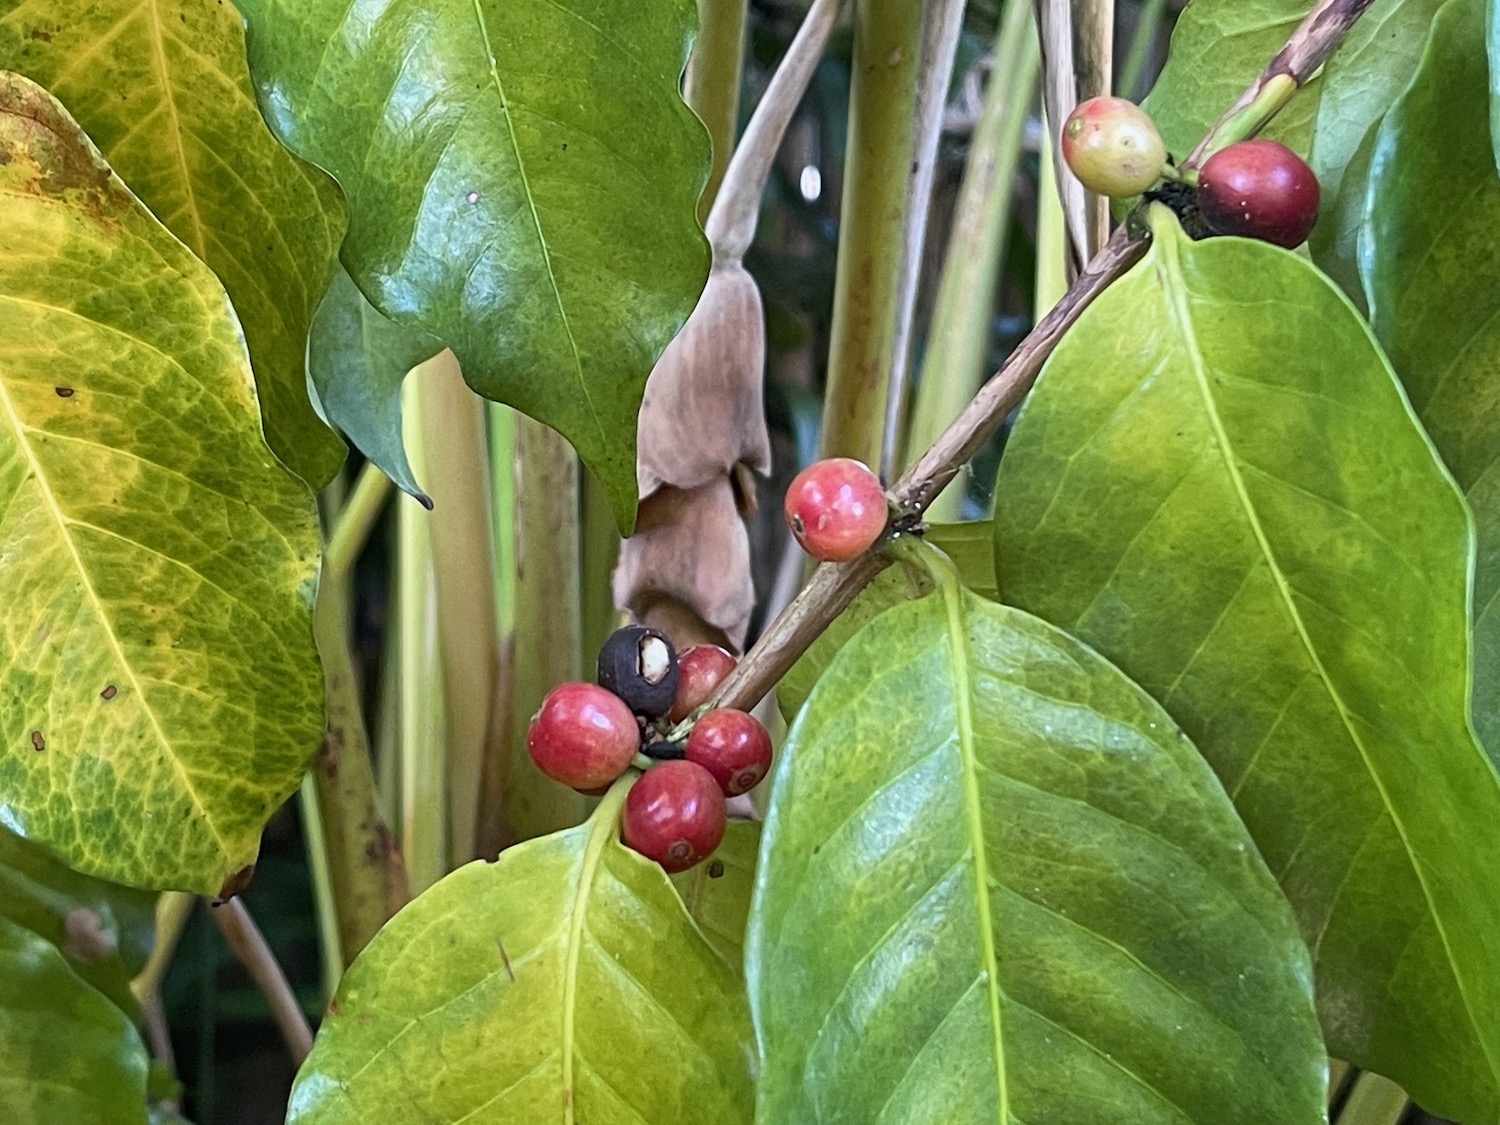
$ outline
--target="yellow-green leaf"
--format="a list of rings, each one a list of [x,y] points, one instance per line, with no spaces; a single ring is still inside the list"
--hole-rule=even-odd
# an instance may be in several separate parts
[[[751,1033],[740,977],[700,935],[661,868],[619,844],[617,820],[624,787],[617,787],[585,825],[506,849],[495,864],[475,862],[445,877],[388,922],[346,973],[292,1093],[288,1125],[360,1125],[419,1121],[429,1125],[489,1122],[522,1125],[747,1125],[752,1116]]]
[[[876,1125],[965,1122],[1113,1125],[1310,1125],[1322,1121],[1326,1062],[1312,1001],[1310,965],[1290,910],[1211,771],[1162,709],[1099,656],[1049,625],[946,584],[941,592],[881,614],[839,651],[801,712],[777,764],[763,836],[745,964],[763,1057],[758,1120],[769,1123]]]
[[[72,867],[120,883],[211,892],[255,860],[261,828],[272,810],[292,791],[323,730],[322,676],[310,630],[318,544],[313,496],[266,447],[239,325],[220,283],[125,188],[60,104],[24,77],[0,73],[0,555],[6,576],[0,628],[0,823],[63,856]]]
[[[738,968],[742,961],[745,928],[748,915],[760,832],[760,822],[738,820],[728,823],[724,839],[713,855],[695,867],[671,877],[683,904],[709,940],[731,965]]]
[[[330,481],[344,458],[344,445],[315,414],[307,392],[304,358],[310,320],[327,283],[344,229],[343,205],[329,177],[293,157],[272,137],[257,108],[246,62],[243,25],[238,12],[225,0],[0,0],[0,68],[22,73],[48,89],[66,106],[128,186],[167,227],[218,274],[236,307],[255,372],[267,438],[278,456],[316,488]]]
[[[250,28],[250,62],[267,118],[290,148],[332,173],[349,200],[350,230],[340,256],[363,293],[391,320],[429,332],[451,347],[475,391],[513,406],[564,434],[604,485],[621,528],[632,526],[636,508],[636,417],[647,377],[656,359],[690,314],[708,274],[709,252],[696,218],[696,202],[710,165],[708,135],[679,96],[680,78],[697,22],[693,0],[392,0],[372,6],[348,0],[241,0]]]
[[[1007,599],[1073,631],[1150,690],[1193,738],[1218,773],[1294,907],[1315,960],[1320,1014],[1331,1053],[1394,1078],[1430,1111],[1470,1121],[1500,1117],[1500,802],[1500,780],[1468,727],[1470,517],[1365,324],[1329,280],[1299,256],[1259,242],[1226,237],[1190,244],[1167,219],[1147,256],[1088,309],[1052,356],[1009,437],[996,487],[997,570]]]

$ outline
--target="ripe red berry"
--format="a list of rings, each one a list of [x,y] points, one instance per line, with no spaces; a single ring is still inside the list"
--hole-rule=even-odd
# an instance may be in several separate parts
[[[768,733],[760,722],[746,712],[720,708],[706,712],[694,723],[685,747],[685,758],[705,768],[719,784],[725,796],[734,796],[751,790],[766,774],[772,761],[772,748]]]
[[[588,683],[565,683],[551,690],[530,723],[526,745],[535,764],[549,777],[582,791],[606,786],[618,778],[629,765],[640,745],[640,727],[624,702],[603,688]]]
[[[689,648],[678,657],[678,683],[675,697],[667,717],[673,723],[681,722],[696,708],[705,702],[721,682],[737,664],[736,658],[722,647],[711,644],[699,644]]]
[[[1316,222],[1321,192],[1314,172],[1294,151],[1276,141],[1257,139],[1234,143],[1212,154],[1199,170],[1198,205],[1209,225],[1220,233],[1255,238],[1291,249],[1305,241]]]
[[[882,535],[887,519],[887,502],[879,480],[866,465],[850,458],[832,458],[813,463],[796,476],[786,494],[784,508],[789,527],[802,548],[819,561],[846,561],[868,549]]]
[[[692,867],[714,851],[724,836],[726,817],[724,799],[717,782],[704,768],[686,760],[664,761],[647,770],[628,792],[622,818],[622,835],[625,844],[673,873]]]
[[[1102,96],[1089,99],[1076,106],[1065,122],[1060,135],[1061,152],[1070,170],[1090,190],[1110,197],[1121,198],[1137,195],[1153,185],[1160,177],[1167,158],[1164,144],[1151,118],[1134,103],[1118,97]]]

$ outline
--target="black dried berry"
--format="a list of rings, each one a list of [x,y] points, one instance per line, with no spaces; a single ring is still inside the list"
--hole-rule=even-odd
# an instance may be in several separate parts
[[[642,748],[642,752],[648,757],[657,760],[672,760],[685,758],[685,748],[681,742],[676,742],[661,740],[649,743]]]
[[[659,631],[645,626],[631,625],[617,630],[606,640],[599,653],[597,667],[597,683],[620,697],[635,714],[653,720],[662,717],[670,710],[677,690],[679,674],[675,650],[666,636]]]

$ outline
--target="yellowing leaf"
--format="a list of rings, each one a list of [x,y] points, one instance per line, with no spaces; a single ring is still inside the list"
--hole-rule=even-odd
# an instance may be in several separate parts
[[[78,870],[128,884],[213,892],[256,858],[261,827],[273,809],[293,790],[324,729],[321,673],[310,630],[319,543],[312,494],[267,449],[239,325],[217,280],[131,196],[58,102],[25,78],[0,73],[0,560],[5,582],[0,614],[0,823],[61,855]]]

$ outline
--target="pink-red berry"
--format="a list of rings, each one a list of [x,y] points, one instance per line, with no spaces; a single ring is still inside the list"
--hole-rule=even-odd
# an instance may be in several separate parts
[[[726,816],[723,794],[714,778],[698,764],[681,759],[661,762],[646,771],[629,790],[622,816],[622,836],[625,844],[673,873],[692,867],[716,850],[724,835]]]
[[[708,771],[720,786],[725,796],[734,796],[748,791],[762,780],[770,768],[772,757],[770,736],[762,724],[746,712],[721,707],[706,712],[693,725],[685,747],[685,757]]]
[[[1161,176],[1167,157],[1164,144],[1151,118],[1134,103],[1118,97],[1101,96],[1079,103],[1066,120],[1060,134],[1061,151],[1070,171],[1090,190],[1110,197],[1121,198],[1136,195],[1151,187]]]
[[[671,723],[681,722],[696,708],[707,701],[719,684],[736,667],[737,659],[722,647],[711,644],[699,644],[686,649],[678,658],[678,677],[676,694],[667,717]]]
[[[887,517],[887,502],[878,477],[863,463],[849,458],[832,458],[813,463],[796,476],[786,494],[784,508],[788,524],[795,538],[806,552],[821,561],[845,561],[858,555],[874,544],[885,528]]]
[[[1219,233],[1251,237],[1292,249],[1306,240],[1317,220],[1320,198],[1319,182],[1310,167],[1291,148],[1273,140],[1255,139],[1229,145],[1210,156],[1199,171],[1198,206],[1206,222]]]
[[[609,785],[628,767],[640,745],[640,729],[629,708],[617,696],[592,683],[563,683],[550,692],[531,721],[527,736],[527,749],[538,768],[549,777],[582,791]]]

